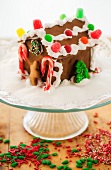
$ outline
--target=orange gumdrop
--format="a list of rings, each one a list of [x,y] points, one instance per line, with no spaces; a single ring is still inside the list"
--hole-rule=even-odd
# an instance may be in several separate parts
[[[83,44],[88,44],[88,38],[84,36],[82,37],[80,38],[82,39],[80,39]]]

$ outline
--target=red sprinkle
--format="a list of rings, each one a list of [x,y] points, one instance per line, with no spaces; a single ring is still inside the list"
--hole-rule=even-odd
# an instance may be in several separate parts
[[[96,111],[93,116],[94,117],[98,117],[98,113]]]
[[[92,121],[96,124],[98,124],[98,122],[96,121]]]

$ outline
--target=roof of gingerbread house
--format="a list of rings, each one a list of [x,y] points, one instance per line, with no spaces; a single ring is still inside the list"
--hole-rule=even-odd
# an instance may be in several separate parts
[[[78,52],[78,50],[86,50],[87,47],[92,47],[98,44],[98,40],[101,35],[101,30],[98,30],[100,29],[94,31],[94,25],[89,23],[85,16],[84,15],[83,9],[79,8],[78,10],[77,8],[76,16],[70,17],[66,17],[65,13],[61,15],[59,20],[56,20],[55,23],[42,25],[41,21],[39,20],[38,19],[33,21],[33,25],[34,29],[29,31],[25,33],[25,31],[21,28],[20,27],[17,31],[19,38],[19,40],[17,41],[25,43],[25,41],[29,39],[33,40],[39,38],[41,39],[41,42],[46,48],[48,55],[54,57],[55,59],[59,57],[60,56],[67,56],[67,54],[76,55]],[[77,37],[79,33],[81,33],[86,32],[87,30],[87,36],[80,37],[77,44],[73,43],[69,45],[65,46],[60,44],[59,42],[64,40],[67,39],[72,39],[72,37]],[[61,34],[57,35],[48,34],[47,31],[49,29],[53,29],[56,25],[60,30],[63,26],[65,29]],[[75,20],[78,20],[82,22],[83,24],[81,28],[79,25],[72,25],[74,26],[70,29],[66,27],[66,25],[68,22],[70,26]]]

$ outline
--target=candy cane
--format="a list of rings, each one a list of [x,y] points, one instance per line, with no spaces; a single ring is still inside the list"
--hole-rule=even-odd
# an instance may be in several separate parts
[[[27,54],[27,49],[25,45],[26,44],[20,44],[19,49],[18,47],[19,61],[19,68],[21,72],[22,78],[23,79],[25,79],[25,74],[24,67],[23,60],[26,61],[27,60],[28,52]]]
[[[41,69],[42,75],[44,75],[46,68],[46,61],[50,62],[49,63],[49,66],[47,75],[46,84],[44,88],[44,91],[49,90],[51,86],[51,79],[53,74],[53,70],[54,64],[52,58],[49,56],[45,56],[42,60],[41,65]]]

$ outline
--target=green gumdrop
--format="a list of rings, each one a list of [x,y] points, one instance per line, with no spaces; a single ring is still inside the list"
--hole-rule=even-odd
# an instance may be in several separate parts
[[[52,35],[48,34],[47,33],[44,37],[45,40],[49,42],[52,42]]]
[[[66,17],[66,15],[65,14],[61,14],[60,16],[60,20],[64,20]]]
[[[88,24],[88,29],[93,31],[94,29],[94,25],[92,24]]]
[[[76,12],[76,18],[83,18],[84,16],[84,12],[82,8],[78,8]]]

